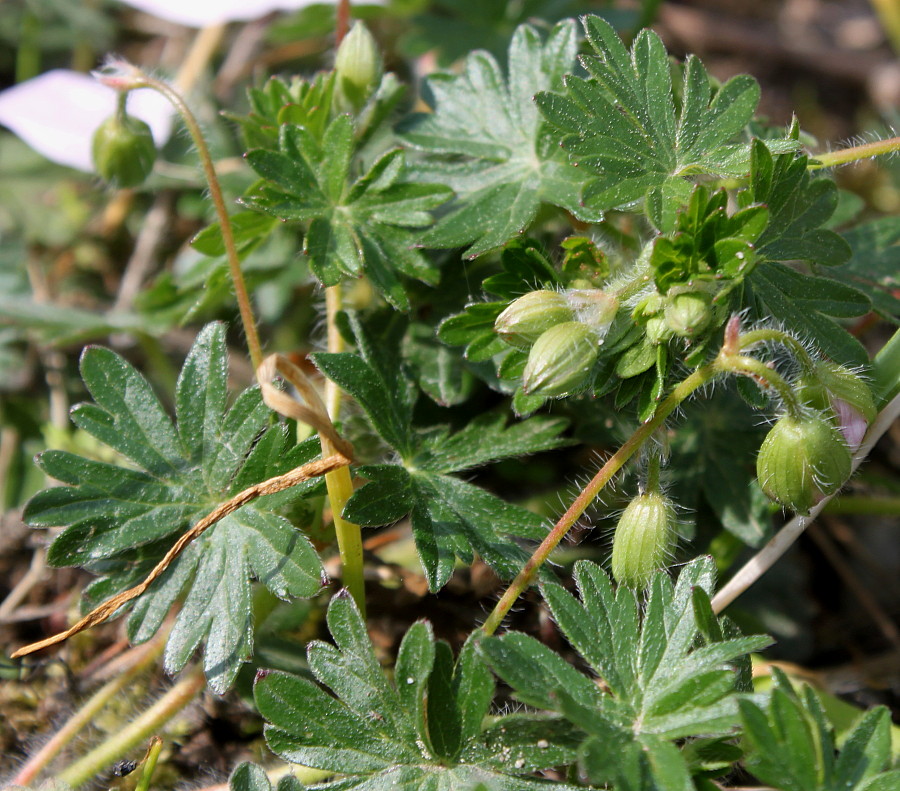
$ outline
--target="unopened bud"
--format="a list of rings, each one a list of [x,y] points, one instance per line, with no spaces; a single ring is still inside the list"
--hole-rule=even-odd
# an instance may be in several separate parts
[[[822,498],[839,490],[851,473],[851,454],[841,434],[823,414],[818,412],[798,417],[786,416],[779,419],[764,440],[757,458],[757,477],[764,492],[772,499],[798,513],[805,514]]]
[[[674,507],[669,499],[659,491],[649,491],[636,497],[629,503],[618,522],[613,540],[612,561],[612,573],[618,583],[634,589],[644,588],[650,582],[653,572],[665,566],[676,540]]]
[[[157,152],[150,127],[144,122],[121,111],[106,119],[95,131],[92,142],[92,153],[95,166],[101,177],[107,182],[116,187],[133,187],[142,183],[152,171]]]
[[[589,382],[592,369],[598,357],[598,338],[591,328],[577,321],[569,321],[550,328],[541,335],[531,349],[523,375],[523,389],[526,394],[550,397],[563,397],[584,389]]]
[[[512,302],[496,319],[494,327],[496,332],[509,344],[521,349],[528,349],[546,331],[556,325],[574,320],[575,315],[564,296],[558,292],[547,290],[538,290],[526,294]]]
[[[836,417],[838,426],[851,449],[855,450],[860,444],[867,428],[877,414],[874,398],[868,385],[860,376],[844,366],[828,361],[816,361],[812,370],[797,383],[798,394],[803,402],[819,410],[826,410],[830,407]]]
[[[676,335],[686,338],[692,338],[696,337],[711,324],[713,314],[711,306],[712,300],[709,294],[701,292],[689,292],[674,295],[666,302],[664,314],[667,325]]]
[[[576,319],[592,328],[597,336],[601,338],[605,335],[616,315],[619,305],[618,299],[600,289],[592,288],[588,289],[571,289],[564,293],[568,303],[574,311]]]
[[[336,57],[335,68],[339,89],[352,106],[358,109],[364,104],[381,79],[383,65],[381,53],[374,38],[362,22],[356,22],[340,44]]]

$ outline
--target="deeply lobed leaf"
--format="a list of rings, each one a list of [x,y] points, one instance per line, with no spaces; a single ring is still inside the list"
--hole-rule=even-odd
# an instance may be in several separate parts
[[[30,525],[66,527],[50,546],[48,557],[54,565],[86,565],[102,576],[85,591],[88,602],[125,590],[140,581],[168,550],[173,535],[182,533],[217,505],[246,487],[311,461],[319,454],[315,438],[293,448],[285,427],[269,424],[271,415],[256,387],[243,392],[227,409],[227,355],[224,326],[210,323],[200,332],[179,376],[175,396],[177,421],[173,424],[145,379],[123,359],[105,348],[88,348],[82,358],[82,377],[95,401],[72,410],[76,424],[138,466],[138,470],[94,461],[61,451],[46,451],[37,462],[49,474],[68,485],[38,492],[27,504],[24,517]],[[201,643],[205,644],[204,663],[210,686],[220,692],[228,688],[253,647],[251,579],[259,579],[279,598],[314,596],[325,582],[321,563],[308,538],[283,515],[283,508],[322,491],[321,482],[311,481],[279,494],[258,499],[219,521],[176,558],[158,581],[134,604],[126,625],[131,639],[139,643],[151,638],[176,600],[185,597],[167,643],[165,659],[169,672],[181,670]]]
[[[270,748],[285,759],[342,773],[341,788],[411,791],[426,788],[469,788],[480,782],[492,790],[513,791],[532,789],[573,791],[573,786],[528,777],[532,773],[573,759],[573,732],[558,720],[539,715],[512,715],[498,718],[487,728],[483,722],[493,695],[493,682],[470,637],[455,663],[448,645],[435,641],[430,625],[422,621],[410,627],[402,642],[392,683],[381,670],[355,604],[344,591],[333,598],[328,611],[328,623],[336,646],[314,643],[308,649],[310,667],[318,680],[332,690],[334,698],[309,681],[279,673],[264,675],[255,686],[256,703],[267,721],[266,738]]]

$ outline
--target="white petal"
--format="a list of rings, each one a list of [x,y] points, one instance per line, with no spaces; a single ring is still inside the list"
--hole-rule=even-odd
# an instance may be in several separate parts
[[[0,123],[8,127],[31,147],[52,161],[84,171],[92,172],[91,142],[95,129],[116,110],[116,93],[88,75],[68,70],[54,70],[19,84],[0,93]],[[132,92],[128,100],[128,112],[148,123],[158,146],[165,142],[171,131],[173,110],[163,97],[150,90]]]
[[[152,15],[189,27],[203,27],[233,21],[243,21],[255,19],[274,11],[289,11],[315,4],[321,4],[324,0],[121,0],[126,4]],[[367,0],[367,2],[380,3],[384,0]]]

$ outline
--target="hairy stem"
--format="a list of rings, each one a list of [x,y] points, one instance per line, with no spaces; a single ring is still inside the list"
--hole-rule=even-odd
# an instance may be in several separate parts
[[[778,373],[756,358],[738,354],[720,354],[718,360],[722,370],[746,375],[772,386],[781,398],[790,415],[795,418],[799,417],[802,412],[802,406],[796,394],[788,382]]]
[[[341,515],[346,504],[353,492],[353,485],[348,466],[326,474],[325,478],[342,565],[343,584],[350,593],[365,619],[365,594],[363,568],[363,552],[360,526],[343,519]],[[326,288],[326,319],[328,352],[336,353],[344,351],[345,345],[336,323],[336,317],[342,306],[342,286],[337,285]],[[326,384],[326,405],[328,413],[332,420],[337,420],[340,412],[342,394],[340,388],[329,380]],[[329,455],[334,452],[330,442],[326,437],[321,437],[323,455]]]
[[[894,137],[884,140],[877,141],[835,151],[815,155],[810,161],[808,169],[812,170],[842,165],[870,158],[876,156],[890,154],[900,150],[900,137]]]
[[[539,569],[569,530],[613,477],[665,421],[672,411],[697,389],[712,380],[722,369],[718,360],[698,369],[677,385],[669,395],[660,405],[651,419],[640,426],[632,435],[608,460],[573,502],[526,563],[522,570],[507,589],[483,625],[482,630],[487,634],[492,634],[498,627],[516,600],[532,583]]]
[[[134,791],[148,791],[157,762],[163,746],[163,740],[156,735],[152,740],[146,756],[143,762],[142,775]]]
[[[749,561],[745,564],[713,598],[712,605],[715,612],[719,613],[760,578],[793,544],[811,522],[822,512],[837,493],[825,497],[811,509],[809,515],[796,515]],[[900,415],[900,394],[884,408],[870,427],[862,444],[853,456],[852,471],[854,472],[870,452],[875,443],[888,429]]]
[[[132,89],[143,87],[152,89],[163,95],[175,108],[181,116],[196,147],[219,222],[231,277],[235,290],[242,323],[254,371],[262,363],[262,350],[247,287],[244,279],[229,217],[224,198],[211,155],[198,121],[178,91],[166,82],[152,77],[132,67],[131,76],[120,82],[118,78],[105,79],[111,86]]]
[[[41,771],[85,728],[90,725],[100,711],[144,670],[158,658],[164,649],[168,630],[163,630],[150,641],[139,648],[131,666],[126,669],[96,692],[36,754],[32,756],[13,779],[11,784],[25,786],[30,785]]]
[[[757,343],[773,342],[789,347],[800,363],[807,370],[813,369],[814,361],[801,342],[786,332],[774,329],[759,329],[743,333],[740,337],[740,349],[746,349]]]
[[[150,738],[164,725],[188,705],[205,687],[205,681],[202,669],[195,668],[173,686],[152,706],[141,715],[120,731],[114,734],[86,755],[57,774],[57,779],[73,787],[79,786],[91,780],[108,766],[118,760],[131,749]]]

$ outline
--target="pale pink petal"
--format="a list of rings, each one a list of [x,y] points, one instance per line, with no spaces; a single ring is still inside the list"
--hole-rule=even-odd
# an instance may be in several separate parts
[[[851,451],[858,449],[865,435],[868,425],[863,415],[856,410],[852,405],[840,399],[832,399],[832,405],[838,417],[840,430]]]
[[[190,27],[202,27],[234,21],[245,21],[259,18],[273,11],[290,11],[314,4],[322,4],[323,0],[120,0],[126,4],[151,15]],[[384,0],[366,0],[367,3],[382,3]]]
[[[95,129],[116,110],[116,93],[88,75],[68,70],[54,70],[0,92],[0,123],[7,127],[34,149],[52,161],[87,172],[92,172],[91,142]],[[163,97],[148,89],[132,92],[128,100],[128,112],[148,123],[158,145],[164,143],[172,129],[172,108]]]

